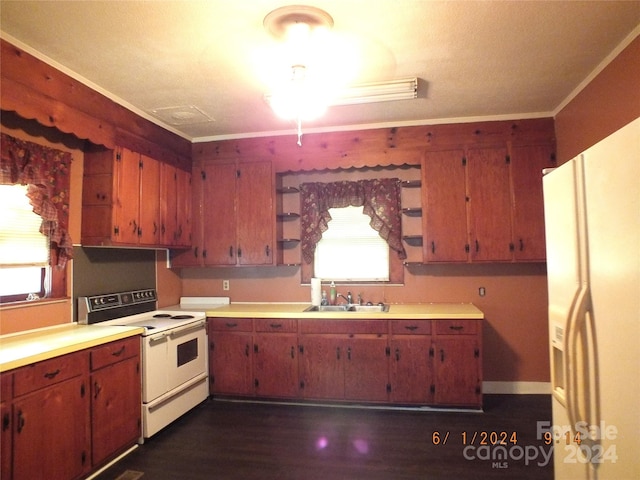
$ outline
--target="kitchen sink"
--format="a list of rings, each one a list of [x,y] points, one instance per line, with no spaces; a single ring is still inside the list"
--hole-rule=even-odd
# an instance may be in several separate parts
[[[311,306],[306,308],[304,312],[389,312],[389,305],[345,305],[331,305]]]

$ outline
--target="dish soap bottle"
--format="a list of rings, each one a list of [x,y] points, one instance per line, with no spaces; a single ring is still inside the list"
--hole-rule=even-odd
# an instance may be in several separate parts
[[[331,305],[335,305],[336,303],[337,295],[335,283],[333,280],[330,285],[330,303]]]

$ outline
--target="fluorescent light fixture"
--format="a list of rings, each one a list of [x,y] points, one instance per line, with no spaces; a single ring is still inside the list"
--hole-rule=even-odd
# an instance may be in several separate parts
[[[326,106],[358,105],[362,104],[413,99],[417,98],[418,82],[416,77],[413,78],[367,83],[352,86],[339,91],[334,95],[326,100]],[[273,94],[265,94],[265,99],[269,105],[273,105]]]
[[[413,99],[417,98],[417,93],[418,85],[417,78],[413,78],[369,83],[357,85],[347,88],[339,92],[334,98],[330,99],[328,105],[332,106],[347,105],[355,105],[381,102]]]

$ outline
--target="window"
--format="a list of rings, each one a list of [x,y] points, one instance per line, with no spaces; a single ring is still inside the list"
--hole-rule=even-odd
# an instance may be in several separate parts
[[[389,281],[389,247],[386,241],[369,225],[371,218],[363,213],[363,208],[350,206],[342,208],[330,208],[329,212],[332,218],[316,247],[314,262],[314,273],[317,277],[341,281]]]
[[[46,294],[45,282],[49,261],[49,243],[47,237],[40,233],[39,229],[43,219],[34,213],[26,194],[28,186],[19,185],[0,185],[0,203],[4,206],[0,210],[0,302],[18,301],[42,297]]]

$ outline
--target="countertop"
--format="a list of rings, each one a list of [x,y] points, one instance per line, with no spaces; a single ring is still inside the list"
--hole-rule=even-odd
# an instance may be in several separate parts
[[[346,318],[373,319],[422,319],[426,320],[435,319],[484,319],[484,314],[475,305],[468,303],[436,303],[414,304],[391,304],[388,312],[304,312],[311,305],[307,303],[232,303],[227,305],[223,305],[206,311],[208,317],[237,318],[283,318],[306,319],[342,319]]]
[[[37,329],[0,336],[0,372],[3,372],[40,361],[92,347],[117,340],[144,333],[144,329],[137,327],[86,325],[80,325],[76,323],[70,323]]]

